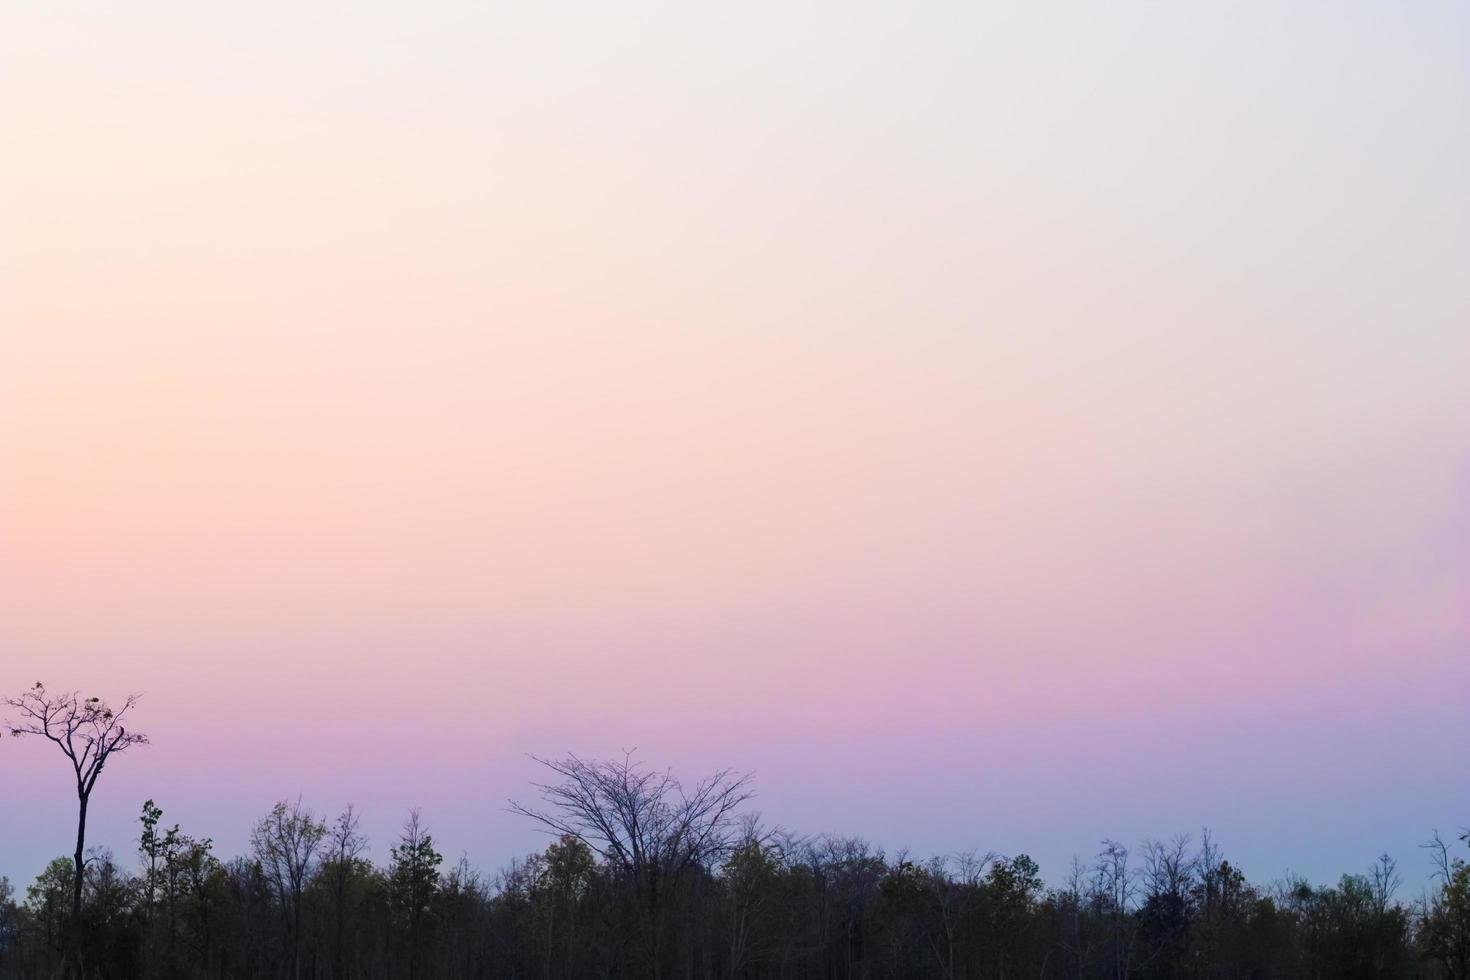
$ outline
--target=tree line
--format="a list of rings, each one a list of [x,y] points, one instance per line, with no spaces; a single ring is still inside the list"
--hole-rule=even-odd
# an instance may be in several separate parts
[[[85,846],[85,815],[99,773],[114,754],[147,741],[123,724],[132,699],[116,712],[100,700],[51,694],[42,685],[7,703],[23,712],[10,734],[39,736],[58,746],[79,781],[77,851],[54,860],[22,893],[0,878],[0,978],[235,978],[456,980],[460,978],[682,980],[900,980],[904,978],[1424,978],[1470,980],[1470,868],[1460,842],[1432,837],[1433,886],[1419,899],[1400,898],[1400,872],[1387,856],[1327,887],[1292,878],[1264,885],[1249,882],[1208,833],[1128,845],[1108,840],[1049,887],[1029,856],[971,852],[923,859],[885,852],[859,837],[795,834],[750,813],[751,776],[726,769],[689,784],[626,755],[613,760],[542,758],[546,780],[533,785],[535,800],[508,806],[551,834],[547,848],[487,875],[464,859],[447,864],[423,816],[410,811],[382,866],[372,863],[353,806],[328,819],[298,800],[279,802],[253,825],[246,855],[223,857],[210,839],[165,821],[165,810],[150,800],[140,812],[135,857]]]

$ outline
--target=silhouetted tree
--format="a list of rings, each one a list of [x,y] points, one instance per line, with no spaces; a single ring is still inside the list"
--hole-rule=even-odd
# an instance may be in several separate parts
[[[407,933],[408,980],[415,980],[425,934],[431,924],[434,902],[439,890],[439,866],[443,858],[434,848],[432,837],[422,825],[419,810],[411,810],[397,844],[392,847],[389,880],[391,901]]]
[[[1437,831],[1424,846],[1430,853],[1437,885],[1434,891],[1425,901],[1421,913],[1421,945],[1426,957],[1440,964],[1447,977],[1459,980],[1470,978],[1470,865],[1462,858],[1451,855],[1447,845]],[[1468,834],[1462,840],[1470,839]]]
[[[348,916],[348,892],[353,879],[361,873],[361,856],[367,848],[367,839],[359,830],[359,817],[350,803],[337,818],[328,832],[324,862],[324,869],[329,877],[333,910],[333,978],[345,976],[345,933]]]
[[[533,870],[529,896],[538,911],[536,917],[545,933],[543,972],[547,980],[558,974],[569,978],[574,975],[577,956],[579,909],[594,883],[598,869],[593,852],[583,841],[568,834],[551,843]],[[559,954],[563,968],[559,972],[553,965]]]
[[[626,753],[620,761],[584,760],[572,754],[560,759],[535,759],[561,779],[552,783],[534,783],[548,808],[531,808],[511,800],[511,810],[532,818],[558,835],[576,837],[603,858],[632,888],[648,970],[656,978],[662,976],[667,899],[693,871],[707,868],[727,854],[736,831],[735,810],[750,797],[750,775],[722,769],[687,789],[668,771],[652,770]]]
[[[741,823],[740,837],[719,869],[723,885],[729,934],[728,963],[731,976],[742,976],[749,969],[769,958],[776,906],[784,852],[781,844],[776,841],[777,834],[761,828],[758,815],[750,814]]]
[[[156,829],[163,812],[150,798],[143,805],[140,820],[143,826],[139,840],[139,852],[145,860],[143,906],[142,911],[145,929],[151,924],[159,878],[159,861],[163,842]]]
[[[7,974],[7,965],[13,953],[16,942],[18,911],[13,900],[14,890],[8,877],[0,876],[0,978]]]
[[[302,896],[309,877],[315,866],[326,829],[309,808],[304,808],[299,797],[294,803],[280,802],[256,825],[251,836],[251,846],[256,858],[277,896],[286,930],[286,956],[291,977],[299,977],[302,930]]]
[[[134,746],[148,743],[147,735],[127,729],[123,723],[126,715],[137,703],[139,695],[128,694],[116,711],[99,697],[81,698],[78,692],[51,695],[39,680],[33,688],[5,702],[19,713],[19,718],[7,725],[12,736],[40,736],[56,744],[70,763],[73,771],[78,802],[78,812],[71,911],[72,946],[75,956],[67,970],[81,972],[84,967],[80,960],[82,898],[84,881],[86,824],[89,802],[99,776],[112,756]]]
[[[1109,923],[1111,964],[1109,975],[1118,980],[1125,980],[1131,973],[1136,923],[1132,915],[1133,905],[1137,892],[1137,874],[1130,866],[1128,849],[1116,841],[1105,840],[1096,860],[1092,891],[1092,901]]]

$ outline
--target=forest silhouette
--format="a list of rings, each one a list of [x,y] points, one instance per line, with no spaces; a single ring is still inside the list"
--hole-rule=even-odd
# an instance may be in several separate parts
[[[1291,878],[1266,884],[1248,882],[1208,832],[1128,846],[1108,839],[1049,887],[1029,856],[971,852],[928,858],[886,853],[861,838],[802,834],[766,823],[750,809],[751,775],[722,769],[690,784],[629,754],[616,759],[542,758],[546,779],[508,807],[550,834],[547,848],[488,875],[463,860],[448,866],[422,814],[410,811],[383,867],[370,862],[355,808],[327,817],[298,800],[278,802],[254,824],[244,856],[219,855],[201,829],[165,825],[166,809],[149,799],[140,812],[136,854],[123,857],[86,842],[86,815],[104,767],[148,738],[130,727],[135,695],[117,705],[37,685],[9,700],[8,738],[49,742],[75,776],[78,813],[74,853],[54,860],[22,891],[0,877],[0,980],[28,978],[434,978],[871,980],[989,978],[1470,978],[1470,867],[1460,843],[1434,834],[1424,846],[1434,870],[1431,886],[1420,898],[1401,898],[1402,877],[1388,855],[1326,887]]]

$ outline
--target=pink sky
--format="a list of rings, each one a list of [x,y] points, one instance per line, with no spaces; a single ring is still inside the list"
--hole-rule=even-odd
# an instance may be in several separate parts
[[[756,770],[762,810],[801,829],[863,833],[892,848],[1029,850],[1051,872],[1107,835],[1129,842],[1210,825],[1253,875],[1354,871],[1387,848],[1417,874],[1417,841],[1470,820],[1470,648],[1470,53],[1470,23],[1455,5],[1300,4],[854,9],[842,4],[495,11],[472,5],[255,4],[226,10],[179,3],[68,13],[46,5],[0,15],[0,687],[147,692],[137,719],[156,742],[109,767],[94,807],[93,840],[129,856],[143,798],[232,853],[274,799],[301,793],[321,811],[356,801],[381,847],[410,806],[422,806],[446,850],[494,867],[540,840],[503,806],[535,773],[524,754],[639,752],[690,774],[722,766]],[[23,879],[70,846],[63,760],[8,738],[1,746],[0,872]]]

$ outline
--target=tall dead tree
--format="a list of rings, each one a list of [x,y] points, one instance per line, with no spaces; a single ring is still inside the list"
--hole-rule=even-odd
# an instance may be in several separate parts
[[[6,725],[12,737],[40,736],[56,744],[70,763],[73,770],[78,801],[78,817],[74,861],[75,867],[71,912],[72,966],[79,971],[79,946],[81,938],[81,914],[85,859],[85,835],[89,801],[99,776],[112,756],[136,745],[148,744],[148,736],[125,728],[124,717],[137,703],[139,695],[129,693],[115,710],[99,697],[82,698],[77,691],[51,695],[39,680],[31,689],[16,697],[6,699],[5,704],[19,712],[19,718]]]

